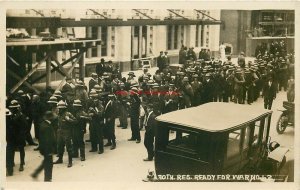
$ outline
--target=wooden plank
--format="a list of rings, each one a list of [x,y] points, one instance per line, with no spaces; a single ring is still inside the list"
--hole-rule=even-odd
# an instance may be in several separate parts
[[[60,64],[63,66],[70,62],[74,59],[78,57],[80,55],[78,54],[77,54],[73,56],[68,59],[62,63]],[[35,83],[40,80],[46,76],[46,74],[44,74],[42,75],[33,81],[32,83]],[[51,69],[51,73],[53,73],[55,71],[59,70],[59,69],[55,67],[56,68]]]
[[[33,90],[38,94],[41,92],[38,90],[29,83],[28,83],[26,80],[23,84],[29,88]],[[19,80],[23,79],[16,74],[8,69],[6,70],[8,74],[12,76],[14,78],[18,80]],[[11,95],[13,92],[10,91]]]
[[[49,87],[51,84],[51,60],[50,55],[46,61],[46,87]]]
[[[81,58],[83,55],[83,53],[78,53],[80,54],[78,58],[74,61],[72,66],[68,72],[69,76],[71,74],[75,67],[77,63]],[[61,81],[56,90],[61,90],[62,86],[64,83],[66,79],[66,77],[63,77],[65,78]]]
[[[63,74],[63,76],[70,77],[71,79],[70,74],[68,74],[68,73],[65,69],[59,62],[53,54],[51,54],[51,56],[52,60],[56,63],[59,69]],[[72,82],[75,86],[75,82],[72,78]]]
[[[37,63],[29,73],[27,73],[27,75],[20,80],[10,91],[12,93],[13,93],[27,80],[37,69],[41,63],[45,61],[48,57],[48,55],[46,55],[42,60]]]
[[[15,65],[20,66],[20,64],[7,54],[7,56]]]

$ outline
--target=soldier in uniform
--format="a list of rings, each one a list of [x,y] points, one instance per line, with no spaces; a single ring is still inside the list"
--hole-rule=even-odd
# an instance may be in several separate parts
[[[105,108],[105,124],[107,129],[108,135],[108,142],[103,146],[111,146],[110,150],[111,149],[112,150],[116,148],[116,144],[115,129],[116,108],[115,99],[114,101],[115,96],[113,94],[109,94],[108,96],[109,100],[106,105]]]
[[[140,143],[141,139],[140,134],[139,119],[140,111],[140,107],[141,101],[139,97],[137,92],[137,88],[133,87],[131,91],[130,92],[130,98],[131,96],[130,103],[130,112],[131,128],[132,134],[130,139],[127,140],[130,141],[136,141],[136,143]]]
[[[98,149],[98,153],[101,154],[103,153],[103,134],[104,120],[103,115],[104,109],[102,101],[100,100],[98,95],[94,88],[90,93],[91,101],[89,106],[88,113],[91,118],[90,124],[89,126],[90,132],[91,150],[88,152],[97,152]],[[99,144],[99,148],[98,146]]]
[[[73,115],[75,116],[76,120],[73,130],[73,158],[78,158],[78,149],[79,149],[81,161],[85,161],[85,152],[84,135],[86,126],[86,122],[91,119],[87,113],[83,110],[83,105],[82,105],[80,100],[78,99],[76,100],[74,100],[73,107]]]
[[[52,120],[51,125],[53,129],[55,137],[55,146],[54,153],[57,154],[57,147],[58,149],[57,138],[58,122],[58,114],[59,112],[57,106],[58,101],[56,97],[54,96],[52,96],[52,98],[51,96],[47,102],[48,106],[49,109],[46,111],[51,111],[53,115],[53,119]]]
[[[34,145],[34,146],[38,145],[38,144],[34,142],[30,132],[31,131],[32,123],[32,113],[30,109],[31,107],[31,97],[26,94],[21,90],[20,89],[17,93],[17,95],[16,99],[18,102],[20,106],[20,111],[22,112],[25,117],[27,122],[26,129],[26,141],[27,141],[29,145]]]
[[[17,100],[12,100],[9,106],[9,108],[12,114],[11,117],[11,125],[14,136],[14,146],[10,156],[10,159],[14,160],[15,149],[18,149],[20,152],[20,164],[19,171],[23,171],[24,170],[25,160],[25,152],[24,148],[26,144],[25,139],[26,141],[26,129],[27,123],[26,116],[20,111],[21,107]],[[11,162],[14,163],[14,161]]]
[[[72,133],[73,125],[76,120],[76,119],[71,113],[67,111],[67,107],[65,102],[61,101],[57,104],[57,108],[59,109],[58,122],[58,129],[57,133],[58,143],[58,160],[53,164],[58,164],[63,163],[64,146],[66,146],[68,154],[68,167],[72,167],[72,146],[71,142],[72,138]]]
[[[76,99],[80,100],[83,107],[84,108],[86,108],[87,107],[87,103],[89,98],[88,99],[88,94],[84,87],[84,83],[82,81],[78,81],[76,85],[75,92],[75,99]]]
[[[69,104],[73,101],[74,97],[74,86],[72,84],[72,78],[68,77],[66,78],[66,82],[62,88],[61,92],[63,95],[64,100]]]
[[[144,144],[147,150],[148,155],[147,158],[144,159],[144,161],[152,161],[154,157],[154,145],[156,129],[157,125],[157,121],[155,119],[157,115],[157,113],[154,109],[152,104],[149,104],[145,122],[145,128],[146,130],[144,140]]]
[[[44,158],[41,164],[34,172],[34,173],[30,175],[34,178],[37,178],[39,174],[43,169],[44,171],[44,181],[51,182],[52,180],[53,159],[52,155],[53,153],[55,142],[55,137],[53,129],[51,125],[51,122],[53,118],[53,114],[51,111],[47,111],[44,115],[42,121],[40,125],[40,134],[39,149],[41,154]]]

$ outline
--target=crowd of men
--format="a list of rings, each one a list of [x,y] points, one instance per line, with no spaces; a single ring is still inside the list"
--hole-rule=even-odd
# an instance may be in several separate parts
[[[66,78],[66,82],[60,90],[53,91],[50,87],[40,94],[36,94],[20,90],[15,94],[8,97],[7,102],[8,107],[6,120],[7,126],[7,175],[13,175],[14,155],[17,149],[20,153],[20,166],[19,171],[24,171],[25,155],[24,147],[27,141],[29,145],[37,145],[32,139],[30,132],[32,124],[34,122],[35,136],[39,142],[39,146],[34,150],[39,150],[44,157],[43,163],[33,172],[32,177],[36,178],[41,171],[45,169],[45,181],[52,181],[52,163],[57,164],[63,163],[64,150],[66,146],[68,161],[68,167],[72,167],[72,159],[80,157],[80,161],[85,161],[85,141],[90,142],[91,146],[90,152],[104,153],[104,147],[108,146],[112,150],[116,149],[115,120],[119,118],[120,128],[125,129],[129,126],[128,117],[130,118],[131,137],[127,140],[141,143],[140,129],[145,128],[144,144],[147,150],[148,156],[144,161],[152,161],[154,157],[153,145],[155,136],[156,116],[162,114],[214,101],[233,102],[241,104],[251,104],[260,97],[264,96],[264,108],[270,109],[277,92],[283,88],[289,92],[293,91],[294,86],[290,84],[294,76],[293,55],[284,54],[280,51],[272,55],[269,51],[261,52],[253,62],[249,61],[246,63],[243,51],[239,56],[237,64],[232,63],[230,56],[223,62],[214,58],[198,59],[192,48],[183,47],[180,53],[179,68],[171,67],[167,52],[161,52],[157,59],[158,69],[152,77],[147,68],[143,68],[143,74],[137,77],[133,72],[129,72],[127,78],[123,77],[118,66],[113,67],[111,62],[105,62],[103,58],[97,65],[94,73],[92,73],[88,85],[81,80],[76,81],[71,78]],[[53,163],[52,153],[57,154],[58,159]],[[89,139],[84,139],[84,133],[89,133]],[[203,52],[199,52],[199,57],[204,56]]]

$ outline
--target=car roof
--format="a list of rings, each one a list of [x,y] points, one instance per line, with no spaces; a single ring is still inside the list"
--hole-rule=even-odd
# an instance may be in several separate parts
[[[198,129],[211,132],[221,132],[228,131],[246,124],[272,113],[272,111],[261,108],[262,109],[256,108],[250,105],[237,104],[231,103],[211,102],[196,107],[188,108],[164,114],[157,117],[156,116],[156,120],[167,123],[179,125],[184,126],[190,128]]]

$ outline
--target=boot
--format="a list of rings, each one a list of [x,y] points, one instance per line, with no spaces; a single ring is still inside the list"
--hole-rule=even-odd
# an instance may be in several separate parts
[[[113,142],[111,147],[110,150],[114,150],[116,147],[116,142]]]
[[[104,146],[104,147],[111,146],[113,144],[109,142],[107,142]]]
[[[73,158],[78,158],[79,157],[78,152],[79,151],[74,151],[72,155]]]
[[[19,171],[24,171],[24,168],[22,163],[19,168]]]
[[[7,168],[7,176],[13,176],[13,168],[11,167],[12,168]]]
[[[58,160],[53,163],[54,164],[59,164],[63,163],[63,161],[62,157],[59,157]]]
[[[72,156],[70,154],[68,160],[69,160],[68,164],[68,168],[71,167],[72,167]]]

